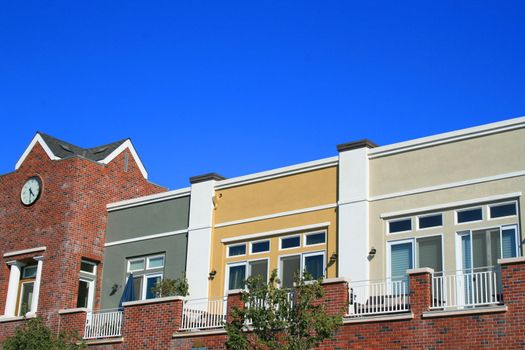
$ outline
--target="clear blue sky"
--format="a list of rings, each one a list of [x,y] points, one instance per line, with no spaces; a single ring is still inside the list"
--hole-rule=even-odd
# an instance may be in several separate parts
[[[150,180],[173,189],[188,186],[188,177],[212,171],[231,177],[336,155],[335,144],[368,137],[380,145],[525,115],[525,1],[270,1],[2,1],[0,9],[0,102],[1,132],[0,173],[10,172],[37,129],[87,148],[130,136],[150,174]]]

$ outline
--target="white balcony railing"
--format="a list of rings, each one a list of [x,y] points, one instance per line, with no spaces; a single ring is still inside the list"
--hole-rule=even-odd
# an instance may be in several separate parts
[[[209,298],[201,299],[193,299],[185,300],[183,304],[181,330],[194,330],[216,328],[222,327],[226,321],[226,317],[227,297],[220,297],[222,298],[208,299]]]
[[[115,337],[121,336],[122,325],[123,321],[123,312],[117,309],[109,310],[89,311],[86,316],[86,322],[85,326],[84,339],[93,339]]]
[[[497,268],[491,267],[483,267],[472,269],[434,273],[432,277],[432,309],[444,309],[486,306],[501,303],[501,287],[499,281]]]
[[[406,312],[410,310],[409,299],[408,277],[401,277],[399,278],[392,278],[381,280],[371,280],[350,282],[349,287],[350,300],[348,316],[352,317],[367,316],[383,314]]]

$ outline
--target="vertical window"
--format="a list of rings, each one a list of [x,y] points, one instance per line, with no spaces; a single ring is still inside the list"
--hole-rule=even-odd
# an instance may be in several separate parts
[[[249,263],[250,271],[249,276],[254,276],[252,277],[261,276],[262,281],[266,282],[268,279],[268,261],[269,260],[266,259],[262,260],[252,261]]]
[[[128,277],[132,275],[133,276],[134,296],[134,300],[143,300],[155,298],[158,296],[152,290],[156,285],[162,281],[164,273],[165,260],[165,256],[160,254],[144,257],[128,259],[127,265],[128,267]]]
[[[81,260],[80,269],[80,277],[78,286],[77,297],[77,307],[84,308],[93,309],[95,289],[96,271],[97,264],[96,263],[84,260]]]
[[[228,285],[228,290],[243,289],[246,278],[246,267],[245,263],[241,263],[243,264],[233,264],[229,266],[229,275],[228,280],[229,278]]]
[[[443,271],[442,250],[442,241],[441,236],[435,236],[431,237],[417,238],[417,243],[418,267],[427,267],[432,268],[435,272],[439,272]]]
[[[413,259],[413,246],[412,241],[408,241],[410,242],[391,243],[390,248],[390,260],[391,274],[390,274],[393,279],[404,279],[406,274],[406,270],[414,268]]]
[[[324,253],[312,253],[310,254],[304,254],[303,257],[304,270],[311,275],[313,279],[317,279],[324,276]]]
[[[16,315],[22,316],[31,311],[32,309],[33,291],[36,278],[37,266],[35,265],[24,266],[22,270],[21,277],[19,282],[18,291],[19,291],[18,300],[16,308]]]
[[[283,288],[293,288],[294,278],[296,274],[300,273],[301,257],[300,255],[294,255],[296,256],[281,257],[281,283]]]
[[[146,281],[145,286],[145,290],[143,291],[144,299],[152,299],[156,297],[156,295],[153,291],[153,289],[157,284],[161,282],[162,278],[162,275],[158,274],[160,275],[146,275],[145,277]]]

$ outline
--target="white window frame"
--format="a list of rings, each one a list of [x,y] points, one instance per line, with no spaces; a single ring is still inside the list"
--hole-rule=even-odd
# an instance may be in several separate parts
[[[81,258],[81,263],[85,263],[93,266],[93,272],[90,272],[80,269],[80,273],[94,276],[96,276],[97,272],[97,263],[82,259]]]
[[[251,268],[250,263],[255,262],[262,261],[266,261],[267,265],[267,282],[268,282],[270,275],[270,260],[267,256],[266,258],[258,258],[246,260],[245,261],[228,263],[226,265],[225,277],[226,277],[224,285],[225,296],[230,291],[229,287],[230,267],[240,266],[244,266],[245,268],[245,277],[247,278],[251,276]]]
[[[387,234],[390,234],[395,235],[410,232],[412,232],[414,227],[412,217],[410,216],[411,217],[406,217],[395,219],[389,220],[386,222],[387,226]],[[409,219],[411,226],[410,230],[399,231],[393,232],[390,231],[390,223],[401,222],[399,221],[404,221]]]
[[[441,272],[446,271],[445,264],[445,252],[444,241],[444,237],[443,233],[437,233],[439,234],[434,234],[415,237],[414,240],[414,252],[415,256],[414,265],[416,268],[420,268],[419,257],[418,239],[422,239],[436,237],[440,237],[441,241],[441,249],[442,267],[442,271],[433,271],[436,272]]]
[[[250,255],[254,255],[263,254],[267,253],[271,251],[271,240],[269,239],[262,239],[264,240],[259,240],[251,242],[250,243]],[[267,240],[269,247],[267,251],[255,252],[254,254],[253,249],[253,245],[259,243],[266,242]]]
[[[327,268],[326,263],[326,252],[327,251],[323,250],[321,251],[303,252],[279,255],[278,258],[278,275],[281,282],[282,283],[283,278],[282,274],[283,270],[282,265],[282,258],[290,257],[299,256],[300,265],[300,269],[299,270],[300,276],[302,276],[304,271],[304,257],[307,256],[323,255],[323,272],[324,270],[323,276],[326,277],[326,272]]]
[[[302,235],[300,234],[294,234],[292,235],[284,236],[279,238],[279,251],[283,251],[301,248],[302,246]],[[287,248],[283,248],[282,245],[283,239],[294,238],[296,237],[299,237],[299,245],[297,246]]]
[[[435,229],[442,228],[444,224],[444,217],[443,212],[438,212],[436,213],[430,213],[416,216],[416,229],[417,231],[421,231]],[[434,226],[423,228],[420,227],[420,218],[432,217],[433,216],[439,216],[437,215],[441,216],[441,225],[437,226]]]
[[[323,267],[323,278],[327,277],[326,276],[326,256],[325,251],[315,251],[317,252],[312,252],[302,253],[301,262],[301,271],[300,269],[301,277],[304,272],[305,268],[305,260],[307,257],[316,256],[322,255],[323,259],[322,265]]]
[[[27,310],[25,314],[21,314],[21,309],[23,297],[22,295],[24,287],[25,284],[29,284],[32,283],[33,285],[33,292],[34,294],[36,284],[36,280],[32,277],[31,280],[23,281],[25,282],[20,281],[19,284],[19,289],[18,294],[19,292],[18,299],[17,316],[23,316],[27,314],[28,313],[32,313],[34,306],[35,305],[32,305],[34,298],[31,298],[31,309]]]
[[[141,300],[148,300],[150,299],[146,299],[147,289],[147,282],[148,278],[151,278],[160,277],[161,283],[163,279],[163,273],[153,273],[149,274],[145,274],[140,276],[143,278],[142,285],[142,291]],[[156,298],[151,298],[154,299]]]
[[[327,234],[326,230],[322,230],[324,231],[319,231],[307,233],[304,236],[303,243],[303,247],[312,247],[326,245],[327,241]],[[308,236],[314,235],[318,235],[316,234],[324,234],[324,242],[322,243],[311,244],[307,244],[307,240]]]
[[[455,225],[462,225],[475,223],[480,222],[482,222],[485,218],[484,206],[482,205],[477,205],[479,206],[474,206],[467,208],[457,209],[454,211]],[[479,220],[461,222],[461,224],[458,219],[458,213],[471,210],[475,210],[473,209],[480,209],[481,211],[481,219]]]
[[[80,277],[79,280],[80,281],[88,283],[88,300],[86,308],[89,310],[93,310],[94,299],[95,289],[95,280],[93,279],[89,279],[84,277]]]
[[[235,257],[239,257],[246,256],[247,254],[247,246],[246,248],[247,243],[245,242],[246,243],[232,244],[226,246],[227,252],[227,256],[228,258]],[[245,248],[245,250],[243,254],[231,255],[230,254],[230,247],[236,247],[239,246],[244,246]]]
[[[140,257],[142,258],[135,258],[127,259],[127,271],[128,273],[132,273],[138,271],[144,271],[146,268],[146,261],[145,257]],[[131,262],[134,261],[139,261],[137,260],[142,260],[144,263],[144,268],[141,269],[131,270]]]
[[[518,214],[518,208],[517,201],[505,201],[507,202],[495,203],[487,205],[487,221],[498,220],[503,219],[516,217]],[[516,213],[512,215],[510,215],[499,217],[492,217],[491,210],[492,207],[496,207],[506,205],[508,204],[514,204],[515,209]]]
[[[400,277],[398,276],[392,276],[391,265],[391,247],[394,245],[410,243],[412,247],[412,257],[413,267],[417,266],[416,265],[415,246],[416,245],[415,238],[408,238],[410,239],[406,239],[387,241],[386,257],[387,277],[391,279],[393,277]],[[421,236],[424,237],[426,236]]]
[[[165,265],[165,257],[162,253],[161,255],[157,255],[149,256],[146,257],[146,264],[145,268],[146,270],[159,269],[163,269]],[[150,267],[150,260],[157,258],[162,258],[163,263],[162,266],[158,267]]]

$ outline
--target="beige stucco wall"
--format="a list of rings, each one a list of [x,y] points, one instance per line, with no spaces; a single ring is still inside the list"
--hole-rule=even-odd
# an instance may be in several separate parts
[[[212,236],[212,248],[211,270],[215,269],[217,273],[216,277],[209,282],[209,296],[224,296],[224,287],[227,263],[243,261],[257,260],[266,258],[270,258],[269,267],[270,271],[278,267],[279,256],[305,252],[324,251],[326,261],[336,250],[337,219],[336,208],[330,208],[291,215],[214,228]],[[289,211],[336,203],[337,167],[321,169],[220,190],[216,190],[217,204],[215,211],[215,224],[273,214]],[[292,232],[284,234],[270,236],[270,253],[250,255],[248,251],[246,256],[230,258],[226,258],[226,245],[220,241],[227,238],[316,224],[329,223],[326,227],[308,231],[300,230],[293,233],[316,232],[325,230],[327,234],[327,243],[321,246],[305,247],[283,251],[278,251],[279,237],[291,235]],[[335,277],[336,271],[336,263],[328,268],[327,277]],[[261,240],[257,238],[249,241]]]
[[[383,278],[387,272],[387,242],[415,237],[421,237],[439,234],[443,234],[444,270],[456,270],[456,236],[459,230],[496,227],[506,224],[519,224],[525,217],[521,210],[521,216],[501,219],[487,220],[487,214],[482,222],[458,225],[455,224],[455,208],[431,211],[444,213],[444,223],[443,227],[417,231],[414,219],[412,232],[394,234],[387,234],[386,220],[380,218],[381,214],[414,209],[430,206],[443,205],[449,203],[525,191],[525,176],[520,176],[486,182],[392,198],[377,200],[373,196],[383,196],[397,192],[414,190],[419,188],[438,185],[525,170],[525,130],[516,130],[501,133],[378,158],[370,160],[371,199],[370,206],[370,246],[377,248],[377,253],[370,263],[371,278]],[[411,215],[401,215],[415,217],[424,212]],[[519,204],[522,196],[517,198]]]

